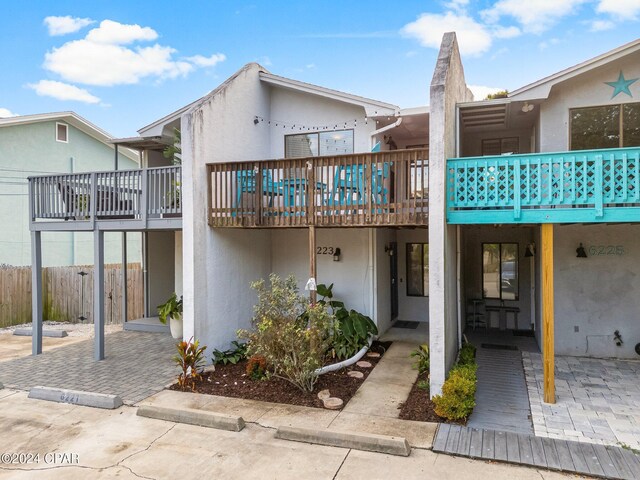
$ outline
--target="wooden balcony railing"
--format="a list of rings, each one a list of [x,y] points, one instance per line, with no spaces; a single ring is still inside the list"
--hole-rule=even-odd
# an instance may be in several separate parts
[[[626,148],[484,157],[448,159],[447,190],[447,219],[449,223],[464,224],[611,222],[640,222],[640,148]]]
[[[39,220],[50,221],[62,220],[69,221],[102,220],[132,220],[148,218],[180,217],[182,213],[181,204],[181,166],[171,166],[139,170],[127,170],[41,176],[29,177],[29,186],[32,223]]]
[[[312,225],[319,226],[422,226],[428,224],[428,152],[425,148],[387,152],[304,158],[207,164],[209,187],[209,224],[214,227],[300,227]]]

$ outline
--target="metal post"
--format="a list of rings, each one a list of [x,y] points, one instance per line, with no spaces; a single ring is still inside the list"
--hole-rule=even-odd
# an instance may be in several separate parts
[[[31,231],[32,249],[32,355],[42,354],[43,307],[42,298],[42,268],[41,245],[41,231]]]
[[[127,322],[128,316],[128,298],[127,285],[128,281],[127,260],[127,233],[123,231],[122,236],[122,310],[123,324]]]
[[[105,358],[104,345],[104,250],[104,232],[97,229],[94,232],[94,311],[93,315],[95,334],[95,339],[94,356],[95,360],[102,360]]]
[[[115,144],[114,147],[115,154],[114,163],[114,170],[118,171],[118,159],[119,161],[118,155],[119,157],[118,150],[118,144]]]
[[[144,317],[147,318],[150,316],[149,311],[149,302],[148,275],[148,232],[144,231],[142,234],[142,250],[143,248],[142,257],[143,279],[143,307]]]

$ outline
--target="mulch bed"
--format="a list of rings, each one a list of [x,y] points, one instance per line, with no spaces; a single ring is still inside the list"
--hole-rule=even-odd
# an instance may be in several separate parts
[[[434,405],[429,397],[429,389],[422,389],[418,387],[419,382],[424,381],[428,382],[428,373],[423,373],[418,376],[406,401],[401,405],[399,418],[407,420],[430,422],[442,422],[446,421],[434,412]]]
[[[372,368],[361,368],[354,365],[335,372],[331,372],[320,376],[312,393],[304,392],[285,380],[273,377],[265,380],[252,380],[246,374],[246,361],[242,361],[235,365],[216,365],[216,370],[202,375],[202,379],[196,383],[196,392],[206,394],[255,400],[319,408],[323,408],[323,403],[317,396],[318,392],[325,389],[329,390],[332,397],[337,397],[343,400],[345,405],[350,400],[389,347],[392,342],[374,342],[370,351],[380,353],[380,358],[369,357],[365,355],[362,359],[372,363]],[[350,378],[346,373],[353,370],[359,371],[364,374],[364,379]],[[180,390],[175,383],[169,389]]]

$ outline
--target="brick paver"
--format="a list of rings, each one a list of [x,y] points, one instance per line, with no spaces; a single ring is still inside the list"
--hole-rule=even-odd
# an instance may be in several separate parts
[[[37,356],[24,357],[0,363],[0,382],[6,387],[27,390],[37,385],[119,395],[126,404],[133,404],[161,390],[177,376],[178,370],[172,360],[175,350],[175,340],[165,333],[155,333],[123,331],[105,335],[105,360],[97,361],[93,359],[94,341],[90,339],[52,350]]]
[[[545,437],[608,445],[618,445],[623,444],[640,449],[640,362],[631,360],[598,359],[579,357],[556,357],[556,404],[552,405],[543,402],[543,376],[541,354],[522,352],[535,435]]]

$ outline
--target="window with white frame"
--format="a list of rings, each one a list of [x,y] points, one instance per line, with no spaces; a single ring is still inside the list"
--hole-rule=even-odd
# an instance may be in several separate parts
[[[354,130],[346,130],[330,131],[288,135],[285,136],[285,158],[300,158],[316,156],[329,156],[347,154],[352,154],[354,151]]]
[[[68,143],[68,125],[63,123],[60,123],[56,122],[56,141],[66,143]]]

